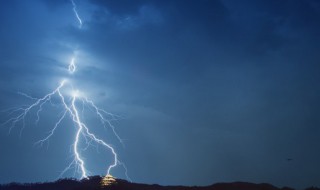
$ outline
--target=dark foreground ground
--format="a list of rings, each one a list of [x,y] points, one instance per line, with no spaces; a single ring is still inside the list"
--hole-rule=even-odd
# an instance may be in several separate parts
[[[98,176],[93,176],[88,179],[79,181],[74,179],[65,179],[59,180],[55,182],[41,183],[25,184],[21,184],[13,183],[4,185],[0,185],[0,190],[104,190],[102,189],[109,190],[293,190],[293,188],[286,187],[278,188],[269,184],[257,184],[241,182],[227,183],[218,183],[213,185],[207,186],[195,186],[191,187],[181,186],[168,186],[152,185],[132,183],[124,180],[117,179],[115,183],[111,185],[105,186],[102,185],[102,177]],[[305,190],[320,190],[320,188],[310,187]]]

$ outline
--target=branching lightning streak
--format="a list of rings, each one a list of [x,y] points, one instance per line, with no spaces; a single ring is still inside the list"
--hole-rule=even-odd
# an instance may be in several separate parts
[[[54,126],[52,130],[50,131],[48,136],[43,139],[42,139],[35,143],[36,144],[40,144],[42,146],[44,142],[48,141],[49,140],[51,136],[53,136],[55,131],[65,117],[68,112],[67,111],[66,109],[63,114]]]
[[[21,111],[23,112],[18,115],[18,116],[11,118],[1,125],[7,125],[5,124],[11,123],[11,128],[10,126],[9,133],[10,133],[12,129],[16,126],[17,123],[21,121],[22,123],[22,127],[20,131],[20,137],[22,133],[22,132],[25,127],[25,118],[29,111],[33,108],[40,105],[40,108],[37,113],[39,113],[39,110],[42,108],[43,102],[47,102],[51,97],[52,95],[56,94],[59,89],[64,85],[65,81],[62,81],[60,85],[52,92],[46,95],[42,98],[35,100],[37,101],[29,106],[30,107],[24,108],[16,108],[18,109],[12,111],[16,112]]]
[[[41,98],[35,98],[19,91],[19,94],[35,102],[30,105],[11,109],[8,109],[8,114],[11,118],[1,125],[6,125],[10,124],[9,133],[21,122],[22,126],[20,132],[20,137],[26,124],[25,121],[28,114],[32,114],[31,110],[34,110],[36,115],[36,123],[38,124],[40,117],[40,113],[42,112],[45,105],[50,102],[52,106],[56,106],[51,102],[53,97],[57,97],[63,110],[60,115],[57,121],[53,126],[53,128],[49,131],[47,136],[36,142],[35,145],[39,145],[41,146],[51,138],[64,119],[69,115],[73,122],[76,128],[75,138],[72,145],[73,153],[73,160],[62,172],[60,176],[64,175],[64,173],[73,167],[79,172],[82,178],[88,178],[88,171],[85,166],[86,165],[83,157],[80,151],[80,142],[83,138],[87,145],[86,149],[94,142],[95,144],[103,147],[111,152],[113,156],[113,162],[107,167],[106,175],[110,175],[111,170],[120,164],[124,168],[126,177],[130,180],[127,174],[127,169],[124,163],[119,160],[116,151],[112,146],[96,136],[83,121],[80,116],[77,106],[78,101],[82,101],[82,111],[84,110],[85,104],[93,111],[100,120],[102,124],[105,128],[110,127],[113,133],[122,145],[123,141],[117,133],[114,126],[111,122],[111,120],[115,120],[119,117],[102,109],[95,105],[93,101],[84,96],[80,95],[78,91],[73,91],[70,97],[61,90],[74,89],[71,83],[67,80],[63,80],[56,89]],[[68,70],[71,75],[76,71],[76,55],[74,55],[69,63]],[[70,0],[73,6],[73,11],[79,23],[80,30],[82,26],[82,20],[78,14],[74,0]],[[107,119],[108,115],[111,119]]]
[[[121,143],[123,145],[124,145],[123,141],[120,137],[115,130],[115,128],[110,121],[111,120],[105,119],[105,118],[102,113],[104,113],[113,117],[114,119],[115,115],[114,114],[107,112],[106,111],[99,108],[92,102],[94,101],[89,100],[86,98],[85,97],[85,101],[94,108],[94,109],[96,113],[99,117],[101,121],[101,122],[104,126],[104,127],[108,126],[111,127],[112,130],[114,134]]]

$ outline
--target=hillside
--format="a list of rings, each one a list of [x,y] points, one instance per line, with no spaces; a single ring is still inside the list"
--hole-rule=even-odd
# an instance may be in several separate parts
[[[288,187],[280,188],[273,186],[269,184],[258,184],[242,182],[226,183],[219,183],[208,186],[195,186],[191,187],[183,186],[167,186],[153,185],[133,183],[124,180],[111,178],[111,176],[107,178],[103,178],[99,176],[94,176],[84,180],[79,181],[74,179],[62,179],[54,182],[42,183],[24,184],[12,183],[0,186],[0,190],[105,190],[141,190],[294,190]],[[319,188],[309,188],[305,190],[320,190]]]

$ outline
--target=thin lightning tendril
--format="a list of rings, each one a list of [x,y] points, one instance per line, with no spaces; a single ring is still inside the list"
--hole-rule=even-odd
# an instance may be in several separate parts
[[[74,1],[75,0],[71,0],[71,2],[73,6],[73,11],[79,23],[79,27],[81,30],[82,26],[82,20],[79,15],[77,11],[77,7]]]
[[[103,147],[111,152],[113,156],[113,160],[107,169],[106,175],[110,175],[111,170],[120,164],[124,168],[127,179],[131,181],[127,173],[127,169],[124,163],[120,161],[116,152],[112,146],[96,136],[95,134],[90,131],[88,126],[83,121],[80,116],[77,106],[77,102],[82,103],[82,114],[84,110],[85,105],[93,111],[100,120],[102,124],[105,128],[110,127],[113,133],[123,146],[123,141],[117,133],[114,126],[111,122],[119,117],[102,109],[95,105],[93,101],[82,95],[80,95],[79,91],[73,91],[69,98],[62,90],[74,89],[68,80],[63,80],[56,89],[41,98],[35,98],[19,91],[19,94],[34,102],[33,104],[16,108],[6,110],[9,116],[15,115],[14,116],[0,125],[6,125],[10,124],[9,133],[20,123],[23,123],[20,132],[20,137],[26,124],[26,119],[27,115],[31,115],[31,111],[34,110],[36,114],[36,123],[37,125],[40,119],[40,114],[43,110],[44,106],[49,103],[53,106],[58,106],[52,103],[53,98],[58,98],[63,109],[57,121],[45,137],[35,143],[35,145],[43,146],[44,143],[49,143],[49,139],[53,136],[55,132],[62,122],[68,116],[70,116],[76,128],[76,132],[74,141],[72,145],[73,159],[69,165],[61,172],[60,177],[72,168],[75,168],[75,172],[79,172],[81,179],[88,178],[88,171],[85,166],[85,162],[80,150],[80,143],[83,138],[87,146],[82,150],[85,150],[94,143]],[[74,55],[69,63],[68,70],[71,75],[76,71],[76,56]],[[70,0],[73,6],[73,11],[79,23],[80,30],[82,26],[82,20],[79,15],[74,0]]]

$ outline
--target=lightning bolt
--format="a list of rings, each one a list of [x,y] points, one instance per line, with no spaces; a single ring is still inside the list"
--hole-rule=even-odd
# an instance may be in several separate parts
[[[73,168],[81,175],[80,179],[88,178],[88,171],[85,166],[86,164],[80,150],[80,142],[84,141],[87,147],[94,143],[103,147],[112,153],[113,157],[112,163],[106,168],[106,175],[110,175],[112,169],[120,165],[124,168],[126,177],[131,181],[127,173],[127,169],[124,163],[119,160],[119,157],[114,147],[110,144],[99,138],[95,134],[91,132],[89,126],[84,122],[80,116],[78,106],[77,108],[77,103],[82,103],[84,110],[84,105],[86,105],[94,112],[101,122],[104,128],[109,127],[121,144],[123,144],[123,141],[117,133],[114,126],[111,121],[115,120],[119,117],[95,105],[95,103],[82,94],[72,86],[71,82],[65,79],[60,82],[57,88],[56,88],[51,92],[45,95],[41,98],[36,98],[21,92],[18,93],[34,102],[29,105],[11,109],[8,109],[8,114],[11,118],[1,125],[7,125],[11,124],[9,129],[9,133],[21,122],[20,137],[26,125],[25,121],[28,114],[31,115],[33,109],[36,114],[36,123],[38,123],[40,119],[40,115],[45,105],[49,103],[53,106],[58,106],[50,101],[55,97],[60,101],[59,105],[62,109],[57,121],[49,132],[48,135],[36,142],[35,145],[39,145],[41,146],[48,141],[54,135],[57,128],[61,125],[62,121],[68,117],[73,121],[76,131],[73,144],[72,145],[73,155],[72,153],[73,158],[72,162],[64,169],[60,175],[61,176],[67,171]],[[76,71],[76,55],[73,56],[68,66],[69,73],[72,74]],[[71,0],[73,7],[73,11],[79,23],[79,30],[82,26],[82,20],[78,14],[75,2]],[[65,93],[70,91],[71,88],[72,93]]]
[[[81,30],[82,26],[82,20],[79,15],[77,11],[77,7],[74,1],[75,0],[71,0],[71,2],[73,6],[73,11],[75,15],[75,16],[77,19],[79,23],[79,27]]]
[[[75,60],[75,56],[74,58],[73,56],[70,62],[68,67],[68,71],[72,74],[74,73],[76,69],[76,65],[74,64],[76,64]]]

